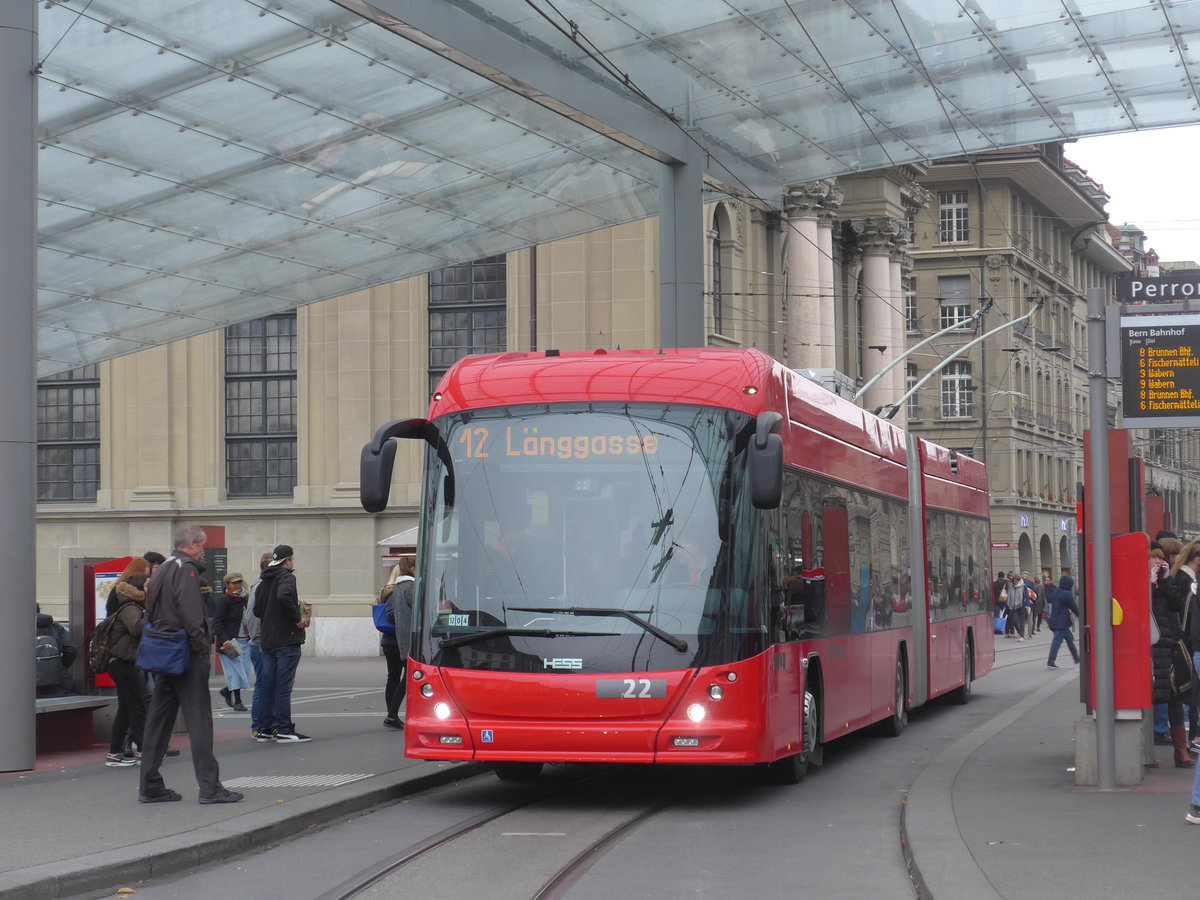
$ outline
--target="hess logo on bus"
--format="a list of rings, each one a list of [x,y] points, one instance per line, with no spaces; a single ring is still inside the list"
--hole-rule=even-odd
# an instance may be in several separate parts
[[[544,668],[552,669],[580,670],[584,667],[582,658],[557,658],[549,659],[543,658]]]

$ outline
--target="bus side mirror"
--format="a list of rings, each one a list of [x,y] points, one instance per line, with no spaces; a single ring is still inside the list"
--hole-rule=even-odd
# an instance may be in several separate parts
[[[749,472],[751,497],[754,507],[761,509],[773,509],[779,506],[782,498],[783,442],[779,432],[783,421],[781,413],[768,411],[759,414],[756,423],[755,435],[749,446]]]
[[[375,513],[383,511],[387,506],[397,445],[391,438],[427,439],[430,425],[426,419],[408,419],[390,422],[380,427],[371,441],[364,445],[360,458],[360,503],[367,512]]]

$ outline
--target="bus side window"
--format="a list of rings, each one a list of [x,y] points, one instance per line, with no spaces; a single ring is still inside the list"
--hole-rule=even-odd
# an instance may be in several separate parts
[[[846,508],[826,508],[822,513],[824,564],[824,587],[827,622],[827,635],[849,634],[851,622],[851,587],[849,517]]]

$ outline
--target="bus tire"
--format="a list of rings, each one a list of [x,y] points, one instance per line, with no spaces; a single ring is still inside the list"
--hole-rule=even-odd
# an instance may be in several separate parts
[[[967,640],[964,655],[964,667],[963,684],[949,693],[950,702],[959,705],[966,705],[971,698],[973,677],[973,649],[972,642]]]
[[[493,769],[498,779],[508,782],[529,782],[536,781],[540,776],[543,766],[541,762],[501,762],[494,764]]]
[[[806,690],[804,696],[804,717],[803,728],[804,754],[806,766],[823,766],[823,743],[821,737],[820,701],[818,695],[819,687],[813,685],[813,691]]]
[[[898,737],[903,731],[908,721],[906,679],[905,670],[902,656],[898,656],[896,666],[896,677],[893,714],[882,723],[882,731],[885,736],[892,737]]]
[[[805,752],[801,752],[780,759],[765,765],[765,775],[767,783],[779,785],[794,785],[803,781],[808,771],[808,763]]]

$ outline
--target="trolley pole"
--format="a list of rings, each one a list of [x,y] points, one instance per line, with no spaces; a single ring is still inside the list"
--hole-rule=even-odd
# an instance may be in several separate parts
[[[37,2],[0,2],[0,256],[0,449],[0,496],[4,496],[3,521],[4,540],[0,544],[0,567],[12,578],[0,607],[0,718],[0,771],[32,770],[35,762],[35,679],[28,649],[34,621],[36,505],[35,365],[36,155],[36,32]]]
[[[1105,294],[1102,288],[1087,289],[1090,446],[1088,473],[1089,540],[1092,544],[1092,568],[1090,579],[1093,602],[1091,627],[1093,648],[1098,789],[1116,790],[1116,741],[1112,629],[1110,529],[1111,525],[1108,473],[1109,464],[1108,441],[1106,314]]]

